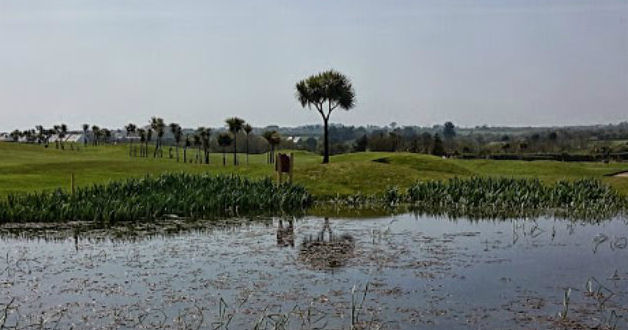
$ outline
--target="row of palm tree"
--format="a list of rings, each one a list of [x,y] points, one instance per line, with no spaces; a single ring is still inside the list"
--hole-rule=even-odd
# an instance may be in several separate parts
[[[157,137],[153,154],[153,158],[163,157],[163,149],[162,140],[167,126],[174,138],[174,144],[176,157],[176,161],[180,162],[180,155],[179,148],[183,140],[183,162],[188,163],[188,149],[192,147],[196,148],[195,162],[209,164],[210,160],[210,140],[212,132],[210,128],[202,127],[197,128],[194,134],[184,134],[181,126],[177,123],[171,123],[166,125],[162,118],[152,117],[147,128],[138,128],[135,124],[131,123],[125,126],[127,137],[134,135],[138,135],[140,142],[139,157],[148,157],[148,147],[154,132]],[[250,136],[253,131],[253,127],[242,119],[237,117],[232,117],[225,120],[227,132],[222,132],[215,138],[222,151],[223,155],[223,165],[226,165],[226,151],[229,146],[233,146],[233,163],[235,167],[240,164],[237,153],[237,135],[242,132],[246,135],[246,164],[249,165],[249,146]],[[268,156],[268,163],[274,163],[274,151],[276,147],[280,142],[281,138],[277,131],[266,131],[263,136],[269,144],[271,150]],[[137,154],[133,143],[133,139],[129,139],[129,155],[132,156]],[[169,156],[172,158],[172,149]]]
[[[355,92],[349,78],[334,70],[328,70],[299,81],[296,85],[296,96],[301,106],[309,109],[313,108],[319,113],[323,120],[324,151],[323,163],[329,163],[329,120],[332,112],[336,109],[350,110],[356,105]],[[174,137],[177,161],[179,161],[179,146],[183,138],[183,132],[181,126],[176,123],[171,123],[167,126],[162,118],[152,117],[147,128],[139,128],[131,123],[126,126],[127,138],[136,133],[140,140],[140,157],[148,157],[148,147],[154,132],[156,136],[155,146],[152,157],[163,157],[162,140],[168,126]],[[249,136],[254,129],[241,118],[233,117],[225,120],[228,132],[220,133],[216,139],[223,152],[223,164],[226,163],[226,148],[233,143],[233,166],[239,165],[237,150],[237,134],[243,131],[246,135],[246,159],[247,165],[249,160]],[[36,129],[23,132],[13,131],[10,135],[16,142],[22,135],[32,139],[34,135],[40,143],[45,142],[46,147],[51,136],[57,134],[56,147],[64,150],[64,138],[68,132],[67,124],[55,125],[50,131],[38,125]],[[209,142],[212,130],[200,126],[192,137],[193,142],[197,149],[197,163],[202,146],[204,153],[204,162],[209,164]],[[281,139],[277,131],[266,131],[263,136],[269,144],[271,149],[267,159],[268,163],[275,163],[274,152]],[[109,140],[112,132],[94,125],[91,128],[93,136],[93,144],[97,146],[102,139]],[[187,163],[187,150],[192,144],[190,136],[186,134],[185,139],[183,158]],[[88,124],[83,124],[84,144],[87,145]],[[135,148],[131,139],[130,144],[129,155],[133,156]]]

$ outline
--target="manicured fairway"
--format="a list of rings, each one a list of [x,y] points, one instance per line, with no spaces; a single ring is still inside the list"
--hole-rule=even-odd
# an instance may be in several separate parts
[[[304,152],[295,152],[295,182],[302,184],[317,197],[351,194],[360,192],[367,194],[380,192],[393,185],[406,187],[418,180],[442,179],[458,176],[462,177],[479,176],[537,177],[546,182],[553,182],[562,179],[575,179],[585,177],[594,177],[610,184],[622,193],[628,196],[628,177],[607,177],[606,175],[628,169],[628,163],[573,163],[549,161],[528,162],[524,161],[468,160],[446,159],[421,154],[368,152],[333,156],[329,165],[320,165],[321,156]],[[227,166],[222,166],[222,154],[211,154],[211,165],[177,163],[175,159],[168,159],[167,148],[164,152],[164,158],[132,158],[128,156],[128,145],[123,145],[80,148],[81,151],[46,149],[39,145],[29,145],[0,142],[0,196],[13,192],[24,192],[44,189],[69,188],[71,173],[75,174],[77,186],[105,182],[133,176],[183,171],[197,173],[205,172],[216,173],[237,173],[253,177],[271,176],[274,168],[266,163],[266,154],[249,156],[250,165],[246,166],[246,154],[239,155],[241,165],[234,168],[231,154],[227,154]],[[193,159],[197,151],[188,150],[188,156]]]

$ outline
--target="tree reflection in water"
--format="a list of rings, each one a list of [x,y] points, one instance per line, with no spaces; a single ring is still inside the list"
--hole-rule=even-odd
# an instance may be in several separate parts
[[[355,240],[351,235],[345,234],[338,236],[334,235],[330,225],[329,218],[325,218],[322,230],[319,233],[315,239],[311,236],[304,238],[299,251],[299,260],[310,267],[317,269],[327,269],[341,267],[354,255]]]
[[[279,222],[276,235],[277,239],[277,246],[284,247],[289,247],[287,246],[293,247],[295,246],[294,239],[295,241],[294,228],[294,221],[291,219],[287,220],[287,226],[285,227],[282,219],[279,219]]]

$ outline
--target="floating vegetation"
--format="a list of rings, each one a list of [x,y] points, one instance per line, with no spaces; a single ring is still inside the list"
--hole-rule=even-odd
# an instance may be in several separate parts
[[[172,173],[163,175],[90,186],[76,189],[75,195],[61,190],[35,193],[10,195],[0,203],[0,222],[42,222],[65,221],[94,221],[108,223],[119,221],[151,220],[184,218],[189,219],[205,219],[220,216],[234,216],[252,214],[273,214],[283,212],[298,212],[310,205],[312,199],[310,194],[300,185],[285,184],[277,185],[269,178],[261,180],[252,180],[237,176],[196,175],[180,173]]]

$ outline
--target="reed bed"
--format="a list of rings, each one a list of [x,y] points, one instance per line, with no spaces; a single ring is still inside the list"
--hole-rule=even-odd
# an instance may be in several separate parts
[[[446,181],[430,181],[418,182],[403,192],[393,187],[385,193],[384,200],[390,205],[401,203],[410,203],[416,210],[434,214],[445,213],[450,215],[484,217],[513,217],[551,213],[562,216],[578,218],[597,219],[610,217],[624,210],[628,204],[626,199],[609,186],[593,179],[582,179],[574,181],[561,181],[548,185],[537,179],[525,179],[482,177],[475,177],[467,179],[454,178]]]
[[[277,185],[270,179],[252,180],[237,176],[222,176],[176,173],[154,176],[77,188],[74,194],[60,190],[35,193],[8,195],[6,199],[0,202],[0,222],[47,222],[70,221],[94,221],[108,223],[120,221],[153,220],[172,218],[203,219],[226,216],[273,214],[284,212],[297,212],[309,206],[312,200],[311,195],[300,185],[285,184]]]

